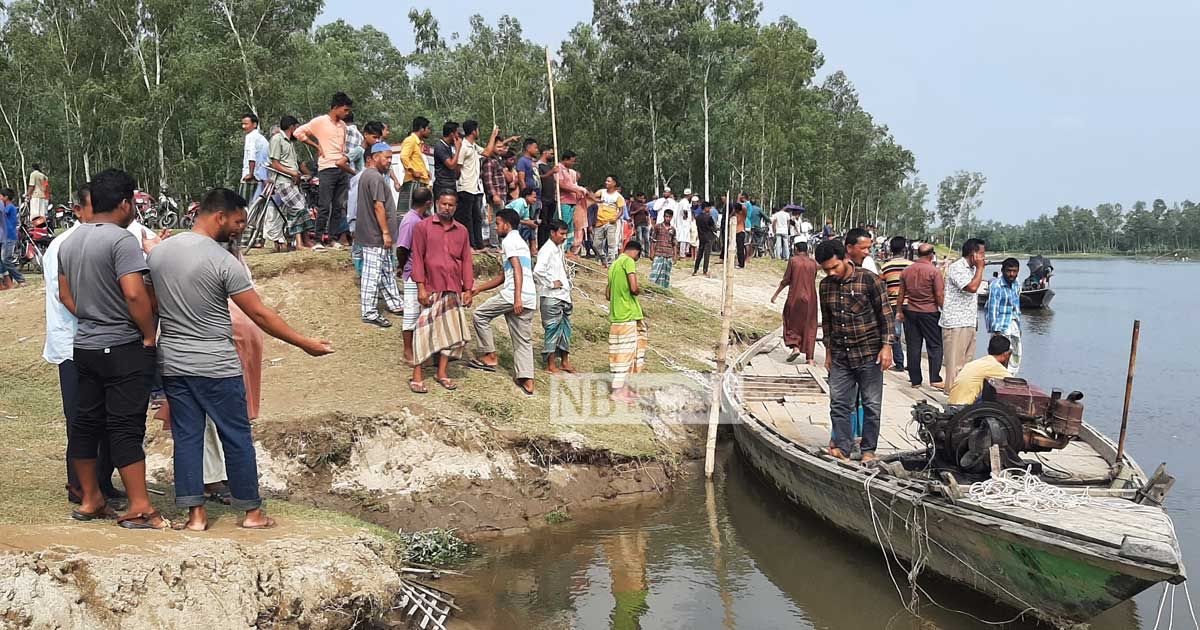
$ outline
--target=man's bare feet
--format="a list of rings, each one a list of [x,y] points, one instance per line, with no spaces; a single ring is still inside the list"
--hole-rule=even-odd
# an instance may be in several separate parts
[[[876,456],[874,452],[869,451],[864,453],[863,451],[861,461],[864,465],[868,464],[872,462],[878,461],[878,457]]]
[[[275,520],[270,517],[260,508],[247,511],[245,517],[240,526],[246,529],[266,529],[274,527],[276,524]]]
[[[200,531],[200,532],[208,530],[208,522],[206,508],[202,506],[189,508],[189,514],[186,522],[173,524],[172,528],[176,530]]]
[[[834,447],[830,447],[829,451],[829,455],[837,459],[845,461],[849,459],[847,455],[840,448]]]
[[[564,361],[560,367],[562,371],[571,374],[575,374],[576,370],[569,363]]]
[[[547,363],[546,372],[550,374],[558,374],[560,371],[559,367],[551,360]]]

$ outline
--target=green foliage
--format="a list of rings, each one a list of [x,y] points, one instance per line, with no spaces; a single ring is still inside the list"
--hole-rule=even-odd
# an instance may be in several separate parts
[[[181,198],[195,197],[207,187],[233,184],[240,173],[242,112],[256,111],[266,132],[284,113],[305,120],[325,112],[332,92],[345,90],[354,100],[357,121],[386,120],[398,142],[417,114],[439,123],[469,119],[553,145],[545,44],[528,40],[517,20],[505,15],[492,25],[473,15],[465,35],[448,34],[428,10],[408,12],[416,52],[405,57],[380,30],[337,22],[314,27],[322,0],[49,0],[16,0],[7,5],[7,27],[0,36],[0,68],[14,87],[0,105],[0,180],[17,189],[34,161],[45,164],[60,201],[76,183],[105,167],[122,167],[153,193],[166,183]],[[619,175],[626,191],[689,187],[714,201],[727,191],[748,191],[765,207],[802,201],[818,219],[831,217],[838,227],[868,222],[920,232],[927,222],[923,195],[899,194],[914,171],[915,158],[862,108],[852,82],[840,70],[815,83],[826,58],[814,39],[791,17],[761,24],[759,3],[752,0],[594,0],[594,19],[571,30],[566,40],[552,45],[559,149],[577,151],[583,186],[597,189],[607,174]]]
[[[546,513],[544,517],[547,524],[551,525],[555,525],[567,522],[571,520],[571,517],[565,508],[557,508],[547,513]]]
[[[406,548],[406,561],[439,567],[453,566],[459,564],[476,554],[475,547],[461,539],[455,529],[432,529],[420,532],[400,532],[399,535]]]
[[[986,239],[989,249],[1038,253],[1099,253],[1164,254],[1200,251],[1200,206],[1189,200],[1167,206],[1165,201],[1157,198],[1148,208],[1146,202],[1136,201],[1128,212],[1118,203],[1102,203],[1093,208],[1061,205],[1053,215],[1044,214],[1021,225],[1009,225],[993,221],[971,227],[970,235]]]

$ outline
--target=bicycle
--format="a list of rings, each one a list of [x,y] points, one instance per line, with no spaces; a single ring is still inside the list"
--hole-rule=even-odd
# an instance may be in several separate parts
[[[241,245],[244,250],[248,250],[259,245],[264,239],[265,227],[265,220],[269,211],[268,203],[275,208],[276,212],[282,213],[282,199],[277,200],[275,178],[271,177],[264,183],[262,192],[247,211],[247,222],[241,238]],[[267,166],[268,171],[274,175],[287,175]]]

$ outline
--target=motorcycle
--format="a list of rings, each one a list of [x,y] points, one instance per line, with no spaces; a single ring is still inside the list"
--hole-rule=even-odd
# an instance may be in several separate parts
[[[198,201],[192,201],[189,205],[187,210],[184,215],[179,218],[179,225],[181,229],[190,230],[194,225],[200,205]]]
[[[175,228],[180,219],[178,203],[170,196],[168,188],[164,185],[161,189],[160,198],[156,209],[159,223],[158,227],[165,228]]]
[[[140,190],[135,190],[134,197],[135,217],[139,223],[148,228],[155,229],[159,228],[159,218],[158,209],[152,196],[145,192]]]
[[[74,212],[67,206],[63,204],[57,204],[53,209],[52,213],[53,219],[53,227],[57,230],[63,230],[68,229],[77,223],[77,218]]]
[[[35,217],[31,222],[21,221],[18,225],[18,244],[15,251],[18,267],[22,269],[28,269],[31,265],[35,271],[41,272],[43,268],[43,256],[55,234],[48,221],[45,217]]]

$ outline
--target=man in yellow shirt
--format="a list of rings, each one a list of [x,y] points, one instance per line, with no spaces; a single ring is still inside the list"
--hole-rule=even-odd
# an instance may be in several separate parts
[[[402,141],[400,148],[400,160],[405,173],[405,181],[402,185],[397,203],[397,213],[402,214],[411,208],[411,202],[412,190],[418,185],[428,187],[431,181],[430,174],[422,150],[425,140],[431,133],[430,121],[424,117],[418,116],[413,121],[411,134]]]
[[[972,404],[978,400],[982,392],[985,381],[991,378],[1004,378],[1010,376],[1007,367],[1012,354],[1011,343],[1005,336],[997,335],[991,338],[988,347],[988,355],[970,362],[963,366],[953,382],[948,402],[952,405],[965,405]]]

